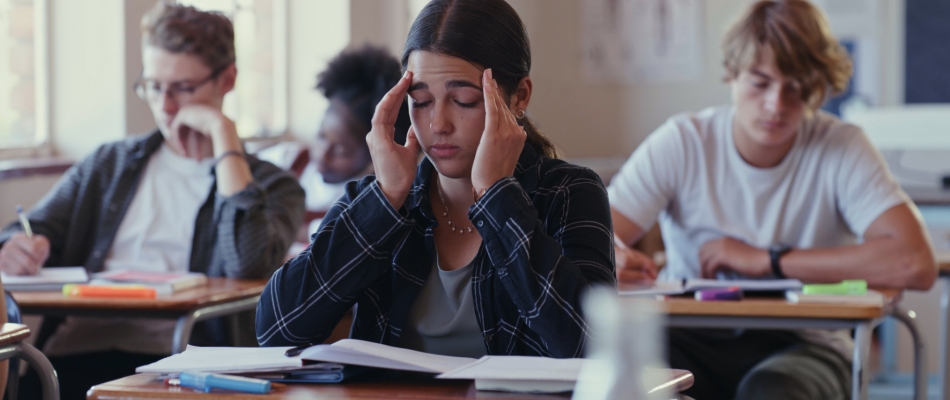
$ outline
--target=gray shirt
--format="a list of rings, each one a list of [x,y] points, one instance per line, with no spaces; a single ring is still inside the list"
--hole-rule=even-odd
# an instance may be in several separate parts
[[[486,354],[486,347],[482,333],[476,318],[472,292],[472,278],[474,262],[454,271],[443,271],[438,264],[437,254],[428,277],[410,310],[407,322],[401,336],[401,346],[407,348],[428,353],[454,356],[478,358]]]

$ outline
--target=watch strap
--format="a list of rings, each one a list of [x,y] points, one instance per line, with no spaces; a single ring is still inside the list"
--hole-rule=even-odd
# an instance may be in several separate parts
[[[786,279],[786,277],[782,271],[780,261],[781,257],[793,249],[789,247],[780,247],[776,248],[774,247],[769,249],[770,256],[771,268],[774,276],[779,279]]]

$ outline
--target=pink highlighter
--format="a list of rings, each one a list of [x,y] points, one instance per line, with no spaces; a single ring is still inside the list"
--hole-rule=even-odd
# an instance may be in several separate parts
[[[697,290],[695,293],[695,299],[699,301],[735,301],[742,300],[743,297],[742,292],[738,287],[731,287],[726,289],[713,289]]]

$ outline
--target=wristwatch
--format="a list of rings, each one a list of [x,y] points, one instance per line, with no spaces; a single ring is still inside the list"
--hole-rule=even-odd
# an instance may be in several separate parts
[[[792,247],[784,245],[774,245],[770,247],[769,252],[771,264],[771,268],[774,276],[780,279],[785,279],[786,277],[782,272],[780,262],[781,257],[787,253],[792,250]]]

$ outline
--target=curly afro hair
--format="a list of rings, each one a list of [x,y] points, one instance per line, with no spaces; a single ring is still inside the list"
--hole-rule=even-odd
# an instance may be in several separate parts
[[[398,82],[402,75],[402,69],[399,61],[384,49],[370,46],[357,49],[344,51],[329,62],[327,69],[318,75],[316,89],[320,90],[327,99],[341,101],[353,114],[360,125],[361,136],[365,136],[371,129],[371,121],[377,105],[385,94]],[[407,102],[404,98],[395,126],[395,141],[404,145],[410,122]]]

